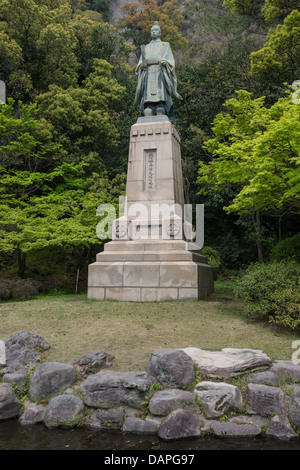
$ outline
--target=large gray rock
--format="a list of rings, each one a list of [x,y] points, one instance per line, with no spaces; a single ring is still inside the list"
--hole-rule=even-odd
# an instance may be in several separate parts
[[[123,432],[129,434],[147,435],[150,434],[157,434],[159,426],[158,422],[154,420],[149,419],[143,420],[139,418],[133,417],[129,417],[125,420],[123,428]]]
[[[179,408],[186,409],[195,409],[196,407],[195,397],[193,393],[181,390],[175,389],[166,389],[168,390],[157,391],[151,398],[149,402],[149,410],[151,414],[159,416],[164,416],[175,410]]]
[[[30,386],[29,391],[31,398],[39,400],[46,398],[50,398],[63,391],[74,383],[77,377],[77,373],[73,366],[66,364],[54,362],[46,362],[37,366],[35,371],[30,380]]]
[[[159,427],[158,436],[162,439],[167,441],[170,440],[175,440],[187,438],[193,438],[200,437],[201,433],[200,428],[200,417],[193,414],[190,411],[181,409],[177,409],[169,414],[162,422]]]
[[[292,361],[276,360],[272,366],[270,370],[275,373],[284,378],[289,380],[290,379],[295,382],[300,382],[300,365],[294,364]]]
[[[18,416],[21,407],[21,403],[17,398],[13,390],[11,385],[7,383],[0,383],[0,421]]]
[[[40,351],[49,349],[50,345],[43,340],[39,335],[26,330],[22,330],[11,335],[5,343],[6,349],[6,364],[8,372],[25,372],[36,365],[41,360]]]
[[[237,415],[229,418],[229,422],[230,422],[238,424],[251,424],[257,427],[261,428],[265,427],[268,423],[269,422],[269,418],[263,416],[257,415]]]
[[[106,409],[100,411],[96,409],[91,408],[85,418],[84,423],[84,427],[92,428],[103,431],[108,430],[116,430],[121,431],[123,426],[124,422],[126,416],[125,409],[121,407]],[[133,411],[136,412],[136,410]]]
[[[270,358],[260,350],[248,349],[241,349],[227,348],[217,351],[202,350],[197,348],[186,348],[182,351],[186,352],[197,365],[200,374],[211,377],[226,378],[232,377],[260,368],[269,366],[271,362]]]
[[[23,389],[26,383],[26,373],[22,372],[24,373],[8,373],[3,376],[3,381],[12,384],[10,385],[15,385],[18,389],[20,391]]]
[[[273,413],[284,414],[286,410],[285,401],[285,396],[283,391],[278,387],[274,387],[260,384],[256,384],[250,383],[247,387],[247,392],[246,394],[248,406],[247,407],[247,411],[251,414],[259,414],[272,415]]]
[[[243,406],[243,399],[240,390],[235,386],[221,382],[208,382],[201,382],[196,385],[194,393],[204,406],[206,411],[206,416],[210,418],[215,418],[220,417],[225,414],[229,410],[241,410]]]
[[[89,406],[98,408],[110,408],[110,407],[123,405],[135,408],[141,408],[141,407],[146,395],[150,388],[152,383],[151,381],[145,372],[126,372],[124,373],[105,370],[90,376],[80,385],[79,389],[83,394],[85,403]]]
[[[229,422],[215,422],[211,424],[211,429],[213,434],[219,437],[234,438],[252,438],[257,436],[262,433],[260,428],[251,424],[240,424]]]
[[[299,431],[300,429],[300,386],[296,386],[293,391],[291,395],[290,402],[290,406],[289,413],[292,424],[294,424]]]
[[[279,440],[284,441],[288,441],[290,440],[298,437],[298,434],[293,430],[288,422],[281,417],[277,415],[272,418],[272,419],[269,426],[268,427],[266,432],[266,436],[269,437]]]
[[[153,378],[153,380],[161,384],[174,387],[185,388],[192,382],[195,380],[194,362],[184,351],[175,349],[159,349],[154,351],[153,351],[148,361],[147,370],[148,375]]]
[[[49,428],[61,427],[68,428],[81,425],[83,420],[84,414],[84,404],[82,400],[78,397],[71,395],[60,395],[53,398],[50,402],[45,412],[44,420],[45,425]]]
[[[43,422],[46,409],[46,407],[42,405],[38,405],[38,404],[27,401],[26,400],[24,410],[22,414],[19,419],[20,423],[25,426],[32,425],[42,422]]]
[[[87,377],[87,376],[98,372],[102,369],[107,368],[111,366],[114,358],[113,356],[101,351],[98,351],[84,355],[77,359],[71,362],[71,363],[75,368],[78,374],[82,377]]]
[[[118,407],[120,408],[116,408],[105,410],[103,410],[97,413],[97,418],[100,424],[99,427],[104,430],[107,429],[116,429],[121,430],[125,419],[125,410],[126,409]]]
[[[18,344],[19,346],[24,348],[28,348],[32,350],[36,349],[45,350],[49,350],[50,346],[42,337],[35,333],[31,332],[27,330],[21,330],[11,335],[7,341],[6,345],[8,349],[12,345]]]
[[[279,386],[280,380],[278,375],[273,372],[269,371],[263,371],[265,372],[261,372],[250,374],[248,380],[248,381],[254,383],[267,385],[274,386]]]

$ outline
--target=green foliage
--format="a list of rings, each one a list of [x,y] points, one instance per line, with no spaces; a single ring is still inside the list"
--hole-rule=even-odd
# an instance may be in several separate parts
[[[206,257],[207,257],[208,264],[214,268],[214,278],[217,279],[219,274],[221,263],[221,259],[219,254],[218,251],[210,247],[206,246],[201,250],[201,253]]]
[[[299,0],[265,0],[265,4],[262,8],[262,13],[266,20],[266,21],[271,22],[277,19],[283,19],[291,13],[292,11],[300,8],[300,4]]]
[[[234,291],[236,296],[242,298],[248,303],[247,310],[248,315],[256,317],[268,318],[271,323],[294,329],[298,329],[300,325],[300,298],[299,291],[300,265],[294,261],[287,261],[287,262],[260,264],[255,264],[251,266],[237,279]]]
[[[202,254],[207,257],[208,261],[208,265],[209,263],[214,269],[218,269],[220,267],[221,261],[218,251],[210,247],[205,246],[201,251]]]
[[[299,207],[299,199],[300,175],[299,171],[300,155],[300,127],[299,114],[300,106],[293,103],[291,96],[281,99],[270,108],[264,107],[264,97],[252,100],[249,92],[241,90],[237,92],[238,98],[229,100],[225,103],[228,110],[227,114],[219,114],[215,119],[213,129],[215,137],[204,143],[204,148],[213,154],[214,158],[206,165],[200,161],[199,176],[198,181],[204,185],[203,193],[206,187],[213,185],[216,190],[220,190],[228,184],[232,185],[240,191],[231,204],[225,208],[228,212],[244,214],[262,210],[279,208],[289,205]]]
[[[275,293],[272,300],[273,302],[272,307],[273,311],[270,317],[270,323],[286,328],[293,330],[300,330],[300,296],[299,287],[296,289],[291,289],[281,290]]]
[[[74,50],[79,63],[79,76],[78,80],[80,84],[86,79],[93,69],[95,59],[102,59],[112,64],[114,68],[113,70],[116,77],[123,73],[123,69],[127,69],[126,65],[129,55],[133,48],[127,43],[113,26],[98,20],[93,20],[87,17],[77,13],[72,20],[72,25],[76,38],[76,46]]]
[[[97,224],[96,209],[101,203],[113,202],[113,197],[110,193],[111,188],[108,181],[88,192],[86,179],[84,173],[86,163],[58,163],[64,157],[60,145],[52,143],[51,134],[47,133],[41,124],[33,118],[35,105],[26,106],[21,103],[19,118],[13,116],[14,101],[10,99],[8,105],[0,105],[0,173],[2,182],[1,189],[0,220],[0,251],[5,252],[12,252],[17,251],[24,254],[31,251],[53,246],[60,247],[88,246],[100,242],[97,238],[95,228]],[[104,174],[101,181],[105,180]]]
[[[106,60],[95,59],[92,73],[88,77],[83,88],[72,87],[65,90],[51,84],[48,92],[39,96],[37,100],[39,115],[51,125],[54,139],[61,144],[72,160],[80,160],[88,163],[90,170],[99,173],[105,169],[105,165],[109,163],[110,152],[116,145],[118,141],[118,127],[117,114],[119,110],[119,103],[125,90],[112,75],[112,66]]]
[[[270,256],[270,260],[276,262],[284,261],[289,259],[293,259],[300,263],[300,234],[296,234],[295,236],[285,239],[279,242],[275,245],[271,251]]]
[[[74,5],[68,0],[45,0],[41,3],[37,0],[0,0],[0,16],[1,20],[0,43],[0,57],[6,65],[0,60],[0,72],[8,87],[8,95],[26,102],[34,100],[39,93],[47,92],[49,86],[56,86],[64,89],[77,86],[91,73],[94,59],[104,59],[115,63],[124,63],[131,49],[117,33],[115,28],[103,22],[102,16],[91,19],[81,14],[80,6],[84,9],[84,5]],[[105,5],[93,5],[101,9]]]
[[[249,92],[242,90],[237,91],[238,99],[231,99],[226,101],[227,112],[218,114],[214,121],[213,127],[214,137],[204,142],[203,148],[212,154],[210,162],[199,162],[199,175],[198,182],[201,186],[200,193],[204,194],[213,188],[217,192],[221,193],[229,187],[235,192],[234,199],[223,209],[229,213],[235,213],[243,217],[248,215],[252,217],[252,225],[253,237],[256,241],[259,261],[263,261],[262,245],[264,240],[264,229],[261,215],[268,211],[275,214],[279,211],[292,210],[298,211],[299,207],[300,171],[299,165],[300,159],[300,123],[299,119],[300,105],[294,104],[290,95],[280,99],[272,106],[268,108],[264,105],[265,101],[264,96],[253,100]]]
[[[223,5],[232,13],[237,13],[241,15],[246,15],[251,17],[255,17],[259,16],[261,7],[263,5],[264,1],[265,0],[224,0]]]
[[[18,45],[21,58],[15,65],[14,69],[5,73],[3,78],[7,82],[9,93],[14,93],[14,98],[24,99],[33,98],[37,91],[45,89],[50,84],[55,84],[59,86],[69,86],[76,83],[78,64],[74,51],[75,43],[75,36],[71,26],[71,8],[68,0],[45,0],[41,3],[35,0],[0,0],[0,14],[3,30],[10,40]]]
[[[270,29],[267,38],[266,42],[263,48],[251,54],[251,70],[253,75],[281,85],[285,82],[291,83],[300,76],[300,10],[293,10],[285,19],[283,24],[279,24],[275,29]]]
[[[89,0],[86,2],[89,9],[94,10],[102,14],[102,16],[105,21],[109,21],[110,17],[110,5],[111,1],[109,0]]]

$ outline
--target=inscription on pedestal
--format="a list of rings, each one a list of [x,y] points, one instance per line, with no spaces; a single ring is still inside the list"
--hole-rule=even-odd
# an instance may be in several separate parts
[[[144,152],[144,182],[143,187],[144,191],[154,191],[156,190],[157,180],[157,149],[145,149]]]

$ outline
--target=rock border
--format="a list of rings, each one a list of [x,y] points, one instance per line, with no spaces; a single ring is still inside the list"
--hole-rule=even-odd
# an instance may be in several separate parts
[[[101,430],[116,430],[127,434],[146,435],[155,435],[166,441],[190,438],[197,439],[207,435],[223,438],[245,438],[252,439],[258,436],[283,441],[300,438],[300,366],[290,361],[271,361],[262,351],[245,349],[227,349],[216,352],[200,350],[201,366],[183,349],[163,349],[152,351],[146,371],[130,372],[116,372],[111,369],[114,357],[102,351],[87,354],[67,364],[55,362],[42,362],[40,352],[49,349],[50,345],[36,334],[25,330],[14,334],[7,340],[2,340],[2,362],[0,366],[0,421],[16,418],[23,427],[41,422],[49,429],[83,427]],[[230,372],[223,360],[233,352],[236,357],[236,364],[231,357]],[[218,357],[219,363],[212,365],[208,359],[207,367],[203,358]],[[250,364],[240,364],[244,357],[250,358]],[[216,370],[220,370],[220,376],[215,376]],[[3,343],[7,348],[3,352]]]

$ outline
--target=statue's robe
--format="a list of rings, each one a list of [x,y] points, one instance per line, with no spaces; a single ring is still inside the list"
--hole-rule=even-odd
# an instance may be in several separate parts
[[[156,104],[163,102],[165,107],[166,113],[172,122],[174,122],[173,98],[182,99],[177,92],[177,82],[175,72],[175,61],[169,42],[163,42],[160,40],[153,40],[145,46],[141,46],[141,55],[136,69],[136,73],[138,77],[138,81],[135,99],[135,104],[139,104],[141,115],[144,115],[144,110],[147,104]],[[161,60],[165,62],[164,67],[161,63]],[[142,64],[147,66],[143,69]]]

